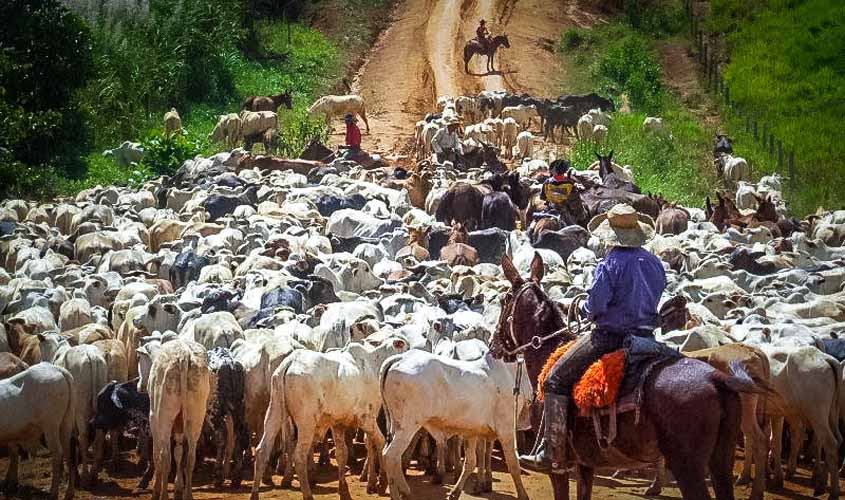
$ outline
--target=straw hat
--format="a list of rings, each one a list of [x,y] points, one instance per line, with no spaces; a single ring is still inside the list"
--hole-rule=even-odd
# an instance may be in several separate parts
[[[607,212],[593,218],[588,225],[588,230],[595,236],[610,246],[625,247],[640,247],[654,236],[654,221],[647,215],[639,213],[631,206],[627,204],[617,204]]]

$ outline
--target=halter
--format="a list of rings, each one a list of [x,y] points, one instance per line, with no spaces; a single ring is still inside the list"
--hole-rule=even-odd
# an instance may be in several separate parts
[[[522,295],[531,288],[536,289],[543,302],[550,302],[542,288],[535,281],[528,281],[519,288],[511,301],[510,310],[506,318],[507,330],[511,343],[517,347],[508,350],[503,344],[502,349],[506,356],[513,357],[526,351],[529,347],[538,350],[548,341],[566,335],[573,337],[585,331],[590,325],[582,325],[578,312],[581,303],[587,294],[580,294],[569,304],[566,314],[566,326],[544,336],[534,335],[528,343],[520,344],[514,332],[513,319],[515,309]]]

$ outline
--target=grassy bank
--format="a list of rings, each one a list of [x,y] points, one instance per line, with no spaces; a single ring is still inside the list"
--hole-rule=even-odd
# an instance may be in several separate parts
[[[0,121],[0,196],[42,198],[75,192],[98,184],[130,185],[175,170],[185,159],[222,150],[223,144],[209,144],[207,137],[220,114],[238,111],[244,96],[267,95],[289,90],[294,93],[294,110],[280,109],[282,155],[297,155],[310,138],[326,134],[322,124],[307,118],[305,109],[317,96],[330,92],[346,92],[339,83],[365,53],[385,18],[392,0],[329,0],[288,2],[282,7],[242,0],[151,0],[146,8],[118,2],[73,0],[71,12],[56,0],[14,0],[9,9],[18,12],[22,29],[0,36],[0,45],[13,47],[13,51],[0,53],[0,109],[16,119]],[[101,153],[125,140],[141,142],[147,152],[141,164],[124,169]],[[65,92],[57,93],[30,83],[44,80],[40,65],[60,75],[73,75],[74,66],[87,69]],[[170,140],[162,137],[162,114],[173,106],[180,112],[186,136]],[[52,131],[73,130],[72,137],[50,142],[50,154],[31,154],[34,144],[43,144],[46,133],[57,134]],[[50,45],[50,37],[74,39],[65,59],[53,61],[46,55],[57,50]],[[45,103],[43,112],[29,113],[32,102]],[[36,30],[49,24],[58,25],[49,36]],[[51,78],[52,82],[62,82],[65,78]]]
[[[654,38],[646,35],[627,19],[619,19],[589,30],[571,28],[562,35],[558,50],[568,69],[560,85],[561,93],[578,93],[596,91],[613,99],[619,108],[625,100],[630,104],[630,112],[616,113],[606,141],[602,144],[578,140],[569,153],[576,168],[584,169],[595,160],[595,151],[606,152],[612,149],[616,163],[632,166],[637,182],[645,192],[659,193],[668,199],[700,207],[706,195],[711,193],[717,183],[711,165],[712,131],[700,122],[665,85],[661,78],[660,62],[654,47]],[[665,26],[662,36],[672,36],[682,25],[675,10],[665,10],[662,14],[647,12],[648,26]],[[643,133],[642,124],[646,116],[661,116],[671,136],[665,137]]]
[[[711,0],[711,16],[704,23],[705,29],[726,42],[730,60],[724,70],[724,76],[731,90],[731,98],[747,113],[751,113],[783,142],[786,149],[795,151],[797,177],[792,180],[793,190],[788,197],[794,210],[801,215],[814,211],[816,207],[839,208],[843,206],[841,194],[845,189],[845,142],[840,120],[845,112],[845,4],[838,0]],[[775,163],[770,156],[760,151],[759,162],[761,173],[773,171]],[[743,135],[744,123],[729,117],[728,123],[731,134]]]

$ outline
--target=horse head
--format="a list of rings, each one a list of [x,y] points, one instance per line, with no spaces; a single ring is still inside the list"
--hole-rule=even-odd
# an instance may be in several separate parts
[[[530,274],[528,279],[523,279],[509,257],[505,255],[502,259],[502,267],[505,277],[511,284],[511,290],[501,297],[502,306],[498,323],[491,347],[491,353],[494,357],[512,360],[517,349],[530,344],[535,337],[541,337],[562,328],[564,322],[559,308],[548,296],[540,284],[545,272],[543,259],[536,251],[530,266]],[[529,349],[524,351],[533,384],[541,366],[559,342],[555,341],[541,344],[538,349]]]
[[[278,95],[271,96],[274,102],[275,108],[277,108],[281,105],[283,105],[289,110],[293,110],[292,101],[292,94],[290,90],[286,90]]]
[[[604,181],[607,176],[613,172],[612,166],[612,162],[613,150],[611,150],[608,155],[602,155],[595,151],[593,152],[598,159],[599,163],[599,172],[600,178]]]
[[[497,48],[499,46],[503,46],[506,48],[510,48],[509,38],[508,38],[507,34],[497,35],[493,40],[494,44]]]

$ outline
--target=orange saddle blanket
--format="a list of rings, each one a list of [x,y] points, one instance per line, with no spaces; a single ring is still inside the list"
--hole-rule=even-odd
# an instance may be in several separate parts
[[[594,409],[606,408],[616,402],[625,373],[626,361],[626,352],[623,348],[604,356],[590,366],[573,389],[573,398],[581,416],[589,416]],[[550,355],[538,377],[538,399],[543,402],[545,381],[554,365],[575,342],[570,342],[560,347]]]

